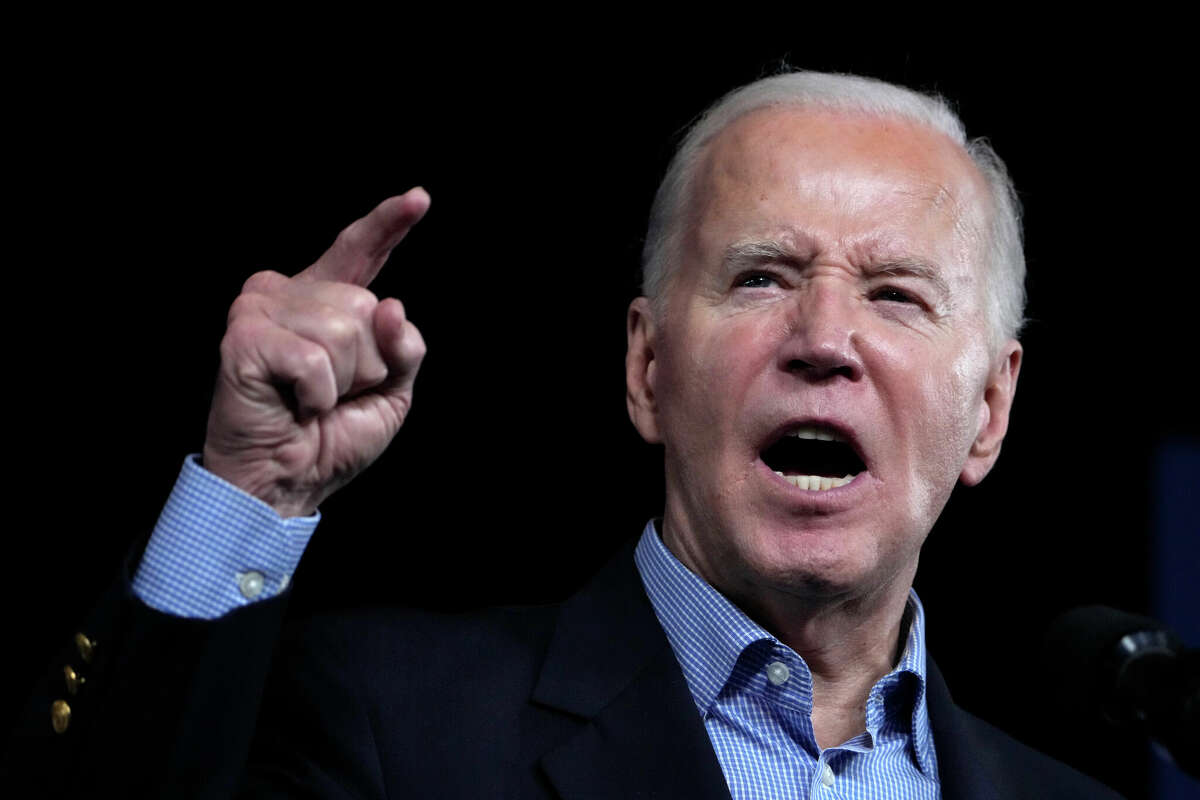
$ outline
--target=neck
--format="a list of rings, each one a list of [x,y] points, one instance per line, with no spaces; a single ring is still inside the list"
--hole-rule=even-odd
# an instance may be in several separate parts
[[[754,577],[723,580],[709,569],[673,534],[669,523],[663,533],[664,543],[683,564],[731,600],[739,608],[804,659],[811,671],[813,684],[812,722],[818,745],[823,748],[840,744],[866,729],[866,701],[874,684],[893,669],[903,649],[902,624],[916,563],[899,572],[883,585],[864,591],[810,593],[769,585]]]
[[[866,730],[866,701],[874,684],[894,668],[902,651],[904,610],[908,594],[907,584],[902,592],[888,593],[884,596],[840,602],[818,607],[805,603],[789,604],[785,601],[749,607],[739,606],[801,656],[811,669],[813,686],[812,722],[818,745],[823,748],[839,744]]]

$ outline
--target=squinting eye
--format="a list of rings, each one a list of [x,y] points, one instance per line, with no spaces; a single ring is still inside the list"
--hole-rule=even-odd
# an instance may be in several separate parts
[[[872,295],[872,299],[906,303],[917,303],[918,301],[911,295],[901,290],[889,287],[878,290]]]
[[[739,287],[748,288],[766,288],[776,283],[771,276],[763,274],[753,274],[740,279],[737,284]]]

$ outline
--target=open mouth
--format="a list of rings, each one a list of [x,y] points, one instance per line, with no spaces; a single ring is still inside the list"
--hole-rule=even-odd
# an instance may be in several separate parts
[[[760,457],[767,466],[798,488],[813,491],[820,491],[843,486],[851,482],[858,473],[865,471],[866,466],[851,444],[836,431],[823,427],[805,425],[787,430],[762,451]]]

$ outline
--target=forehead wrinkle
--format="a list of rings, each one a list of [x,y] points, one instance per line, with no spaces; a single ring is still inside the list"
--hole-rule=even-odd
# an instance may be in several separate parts
[[[987,231],[991,209],[988,193],[981,186],[982,177],[971,163],[970,177],[956,181],[957,191],[950,185],[940,182],[930,182],[931,192],[908,192],[910,196],[928,203],[930,212],[942,211],[950,215],[951,229],[962,246],[957,255],[962,260],[973,265],[967,276],[960,276],[957,282],[972,283],[978,276],[974,273],[986,263],[985,244],[988,239]]]
[[[926,204],[930,215],[941,212],[949,217],[951,230],[958,241],[955,250],[956,259],[972,266],[962,274],[951,273],[953,283],[970,286],[983,276],[976,274],[986,258],[983,248],[986,241],[987,209],[981,206],[982,199],[975,181],[966,182],[959,180],[957,191],[950,185],[940,182],[929,182],[930,191],[900,191],[905,195]]]
[[[958,203],[954,192],[944,184],[940,182],[931,183],[932,192],[909,192],[901,190],[896,190],[900,193],[928,203],[932,210],[940,210],[948,206],[954,208],[956,214],[958,210]]]
[[[911,191],[898,188],[895,190],[897,194],[915,201],[912,207],[917,208],[925,206],[925,218],[943,216],[951,220],[951,229],[957,233],[966,230],[965,222],[971,215],[967,210],[973,210],[971,206],[962,202],[958,193],[942,183],[931,183],[929,187],[930,191]]]

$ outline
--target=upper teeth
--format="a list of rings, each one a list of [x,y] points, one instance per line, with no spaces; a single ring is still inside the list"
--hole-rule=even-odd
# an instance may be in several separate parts
[[[787,475],[779,471],[775,471],[776,474],[798,488],[811,491],[823,491],[844,486],[853,481],[856,475],[847,474],[842,478],[811,475]]]
[[[803,426],[790,431],[785,435],[802,439],[811,439],[827,441],[834,441],[845,442],[845,438],[834,432],[824,428],[819,428],[812,426]]]

